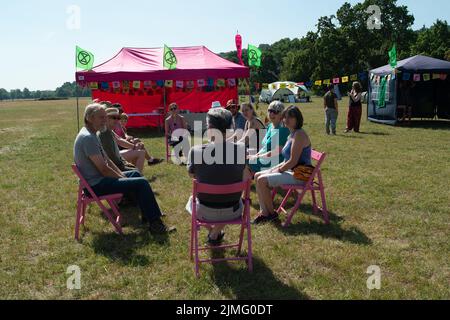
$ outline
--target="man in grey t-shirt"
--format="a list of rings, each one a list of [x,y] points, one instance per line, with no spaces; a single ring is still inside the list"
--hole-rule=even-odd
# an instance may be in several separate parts
[[[107,115],[105,109],[101,104],[90,104],[86,109],[84,118],[85,126],[80,132],[75,141],[74,148],[74,160],[80,172],[97,196],[101,196],[121,193],[133,195],[137,200],[139,206],[142,212],[143,220],[149,222],[149,232],[157,234],[168,233],[176,229],[168,227],[162,222],[161,218],[162,214],[149,183],[138,171],[133,171],[121,172],[119,168],[111,161],[105,153],[96,134],[97,132],[105,130]]]
[[[82,175],[90,186],[94,186],[101,182],[104,177],[94,164],[90,159],[90,157],[95,156],[101,156],[105,159],[105,153],[98,138],[96,134],[89,131],[87,128],[83,127],[79,133],[75,141],[74,148],[74,160]]]

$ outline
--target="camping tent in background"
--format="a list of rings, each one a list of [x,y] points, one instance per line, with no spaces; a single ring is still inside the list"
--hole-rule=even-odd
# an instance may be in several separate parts
[[[389,65],[384,66],[370,71],[368,102],[368,118],[370,121],[389,124],[396,124],[398,117],[397,111],[400,104],[399,94],[403,94],[400,84],[405,82],[414,83],[414,87],[411,91],[412,97],[415,102],[412,112],[412,118],[431,118],[450,119],[450,81],[448,75],[450,72],[450,62],[420,55],[418,55],[398,62],[397,68],[397,72]],[[387,76],[385,100],[385,106],[379,108],[378,103],[380,84],[380,77]]]
[[[299,94],[303,92],[307,95],[309,95],[309,90],[303,85],[299,85],[294,82],[285,81],[283,82],[277,82],[269,84],[268,89],[262,91],[260,98],[260,101],[269,103],[276,100],[287,102],[298,101]]]
[[[178,61],[176,70],[167,70],[163,68],[163,60],[164,48],[124,48],[113,58],[89,71],[76,72],[76,82],[83,86],[93,86],[93,98],[108,101],[121,103],[126,113],[131,115],[129,127],[157,126],[159,119],[145,117],[133,117],[133,115],[148,114],[161,111],[165,114],[170,103],[175,102],[179,104],[180,109],[192,112],[206,112],[210,109],[212,102],[218,101],[224,106],[229,99],[238,99],[238,78],[249,78],[250,73],[248,68],[231,62],[220,57],[203,46],[194,47],[172,48]]]

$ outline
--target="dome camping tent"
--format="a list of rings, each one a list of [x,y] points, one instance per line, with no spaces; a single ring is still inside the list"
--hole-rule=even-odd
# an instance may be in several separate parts
[[[224,106],[229,99],[238,99],[238,78],[250,78],[249,68],[231,62],[220,57],[203,46],[192,47],[172,48],[178,61],[176,70],[168,70],[163,68],[163,60],[164,48],[124,48],[114,57],[108,61],[95,67],[90,71],[76,72],[76,80],[79,85],[88,86],[93,89],[92,98],[122,104],[126,113],[130,115],[129,127],[157,126],[161,124],[161,118],[167,113],[167,106],[171,103],[176,102],[182,110],[193,112],[207,112],[211,107],[212,102],[218,101]],[[160,116],[159,118],[149,117],[155,114]]]
[[[412,118],[429,118],[450,119],[450,81],[448,75],[450,72],[450,62],[420,55],[419,55],[400,61],[399,60],[395,70],[389,65],[384,66],[370,71],[368,102],[368,117],[369,121],[388,124],[396,124],[399,117],[399,106],[403,105],[406,101],[405,96],[410,95],[408,100],[413,101],[412,110]],[[386,82],[385,101],[382,103],[378,103],[380,96],[380,87],[384,80]],[[412,89],[403,89],[408,87]]]
[[[299,93],[304,92],[308,95],[310,91],[303,85],[299,85],[294,82],[285,81],[283,82],[277,82],[269,84],[269,88],[264,91],[264,96],[262,93],[261,97],[263,97],[269,102],[277,100],[285,102],[294,102],[298,101]]]

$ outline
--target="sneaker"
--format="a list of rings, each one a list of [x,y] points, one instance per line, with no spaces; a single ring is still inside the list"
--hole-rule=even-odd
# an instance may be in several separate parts
[[[350,131],[351,130],[347,129],[343,132],[346,133],[350,133]]]
[[[142,216],[142,224],[146,224],[150,222],[149,221],[146,216]],[[167,216],[163,211],[161,214],[161,217],[165,217]]]
[[[222,230],[217,239],[211,239],[210,235],[208,235],[208,239],[207,242],[210,246],[218,246],[222,244],[224,239],[225,234]]]
[[[163,221],[159,218],[149,223],[149,229],[150,233],[155,234],[166,234],[171,233],[176,231],[176,228],[174,227],[169,227],[163,223]]]
[[[151,166],[159,164],[163,162],[165,160],[154,158],[152,160],[148,160],[148,166]]]
[[[256,219],[251,223],[255,225],[262,224],[270,222],[274,222],[274,221],[278,220],[279,216],[277,213],[274,213],[274,214],[267,216],[261,215],[256,218]]]

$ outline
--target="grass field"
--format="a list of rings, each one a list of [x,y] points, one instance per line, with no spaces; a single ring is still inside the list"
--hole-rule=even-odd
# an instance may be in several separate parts
[[[41,102],[0,102],[0,298],[7,299],[359,299],[450,299],[450,208],[450,125],[443,123],[419,123],[406,127],[392,127],[363,122],[361,134],[344,135],[346,108],[341,107],[338,137],[329,137],[324,134],[323,115],[320,100],[315,99],[313,103],[302,105],[306,129],[312,140],[314,149],[329,153],[323,170],[332,222],[328,227],[313,215],[309,197],[289,228],[285,230],[275,225],[255,227],[253,231],[255,271],[249,275],[245,264],[202,265],[201,279],[195,279],[192,264],[188,257],[190,218],[183,209],[191,191],[191,182],[184,167],[167,164],[146,168],[145,174],[151,181],[161,206],[169,215],[166,221],[178,227],[178,232],[168,237],[153,237],[141,226],[137,209],[127,208],[123,212],[126,223],[124,236],[115,235],[110,224],[101,217],[99,208],[92,206],[89,210],[82,243],[74,242],[73,235],[76,208],[77,182],[71,171],[73,141],[77,133],[75,101]],[[155,132],[139,133],[154,155],[163,157],[165,151],[162,136]],[[82,290],[68,291],[66,270],[71,265],[78,265],[82,272]],[[367,290],[367,267],[378,264],[382,273],[381,290]],[[228,229],[227,238],[236,237],[238,232]]]

